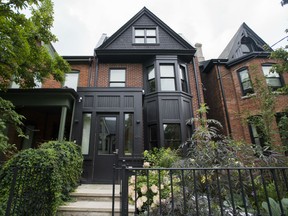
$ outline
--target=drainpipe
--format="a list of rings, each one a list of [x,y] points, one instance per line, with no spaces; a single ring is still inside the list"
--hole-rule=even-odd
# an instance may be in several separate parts
[[[97,84],[98,72],[99,65],[97,56],[95,54],[94,58],[96,62],[95,63],[95,73],[94,82],[94,86],[95,88]]]
[[[92,68],[92,64],[93,62],[91,58],[89,58],[89,66],[88,75],[89,73],[88,78],[88,87],[92,87],[90,85],[91,81],[92,73],[91,75]]]
[[[217,60],[217,78],[219,81],[220,85],[221,95],[223,99],[225,115],[226,120],[228,128],[228,136],[230,136],[232,134],[231,129],[230,121],[227,105],[226,99],[225,92],[223,87],[222,78],[219,67],[220,61],[221,60]]]

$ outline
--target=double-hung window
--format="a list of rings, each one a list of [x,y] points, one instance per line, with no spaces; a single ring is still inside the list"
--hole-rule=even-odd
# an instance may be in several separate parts
[[[148,81],[148,93],[155,92],[156,90],[155,72],[155,70],[154,65],[147,67]]]
[[[66,73],[65,76],[65,81],[63,86],[65,87],[72,88],[76,91],[77,89],[79,77],[79,72],[77,71],[73,71],[70,73]]]
[[[252,88],[252,84],[247,68],[245,68],[238,71],[238,73],[241,85],[242,93],[243,96],[245,96],[245,95],[254,93],[253,86]]]
[[[156,27],[146,28],[136,28],[135,26],[134,31],[134,43],[139,44],[156,44],[157,42],[157,29]]]
[[[109,86],[112,87],[125,87],[126,74],[126,70],[124,69],[110,69],[110,77]]]
[[[186,75],[186,71],[184,66],[180,65],[179,70],[180,70],[179,73],[180,73],[181,85],[182,91],[188,93],[188,89]]]
[[[174,91],[176,90],[175,81],[175,75],[174,64],[160,64],[160,76],[161,90],[164,91]]]
[[[282,84],[280,75],[275,71],[273,72],[271,72],[272,65],[262,65],[262,69],[264,76],[265,76],[267,85],[274,91],[283,86]]]

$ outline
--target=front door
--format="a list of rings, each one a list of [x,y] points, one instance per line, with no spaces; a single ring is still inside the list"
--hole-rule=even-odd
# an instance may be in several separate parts
[[[113,178],[113,164],[117,162],[117,157],[119,141],[118,135],[119,131],[119,116],[116,114],[97,115],[96,124],[96,135],[94,145],[95,145],[93,173],[93,182],[102,183],[111,183]]]

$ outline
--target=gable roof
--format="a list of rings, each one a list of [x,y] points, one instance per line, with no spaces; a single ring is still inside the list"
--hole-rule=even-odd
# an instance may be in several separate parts
[[[241,41],[243,37],[250,38],[253,42],[254,43],[257,50],[259,52],[273,51],[271,47],[268,46],[266,42],[261,39],[252,29],[248,27],[248,25],[244,22],[240,27],[221,54],[220,53],[219,59],[228,59],[228,61],[234,60],[244,56],[243,52],[241,50]],[[264,50],[264,46],[267,46],[268,50]]]
[[[160,52],[160,50],[170,53],[176,52],[184,54],[194,55],[196,49],[187,41],[180,35],[178,34],[162,21],[155,15],[145,7],[144,7],[126,23],[110,37],[104,36],[106,37],[101,39],[101,45],[98,44],[95,49],[96,55],[104,55],[108,53],[117,52],[117,51],[121,54],[130,53],[137,54],[153,52]],[[131,30],[134,25],[139,26],[146,26],[142,23],[149,22],[149,25],[153,24],[159,28],[159,33],[161,30],[162,36],[164,33],[167,40],[165,44],[163,39],[157,46],[151,44],[144,46],[133,46],[132,35],[132,30]]]

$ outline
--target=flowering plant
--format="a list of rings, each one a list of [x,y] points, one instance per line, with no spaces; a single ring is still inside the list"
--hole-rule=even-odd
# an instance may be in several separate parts
[[[129,202],[135,205],[136,202],[136,207],[138,211],[143,213],[147,211],[152,210],[158,207],[160,203],[160,197],[162,203],[168,203],[171,196],[171,191],[172,187],[171,182],[173,182],[173,191],[178,191],[179,187],[175,185],[181,180],[175,175],[171,176],[168,171],[164,170],[159,170],[147,169],[138,175],[134,175],[130,177],[129,182],[129,189],[128,193],[129,197]]]

